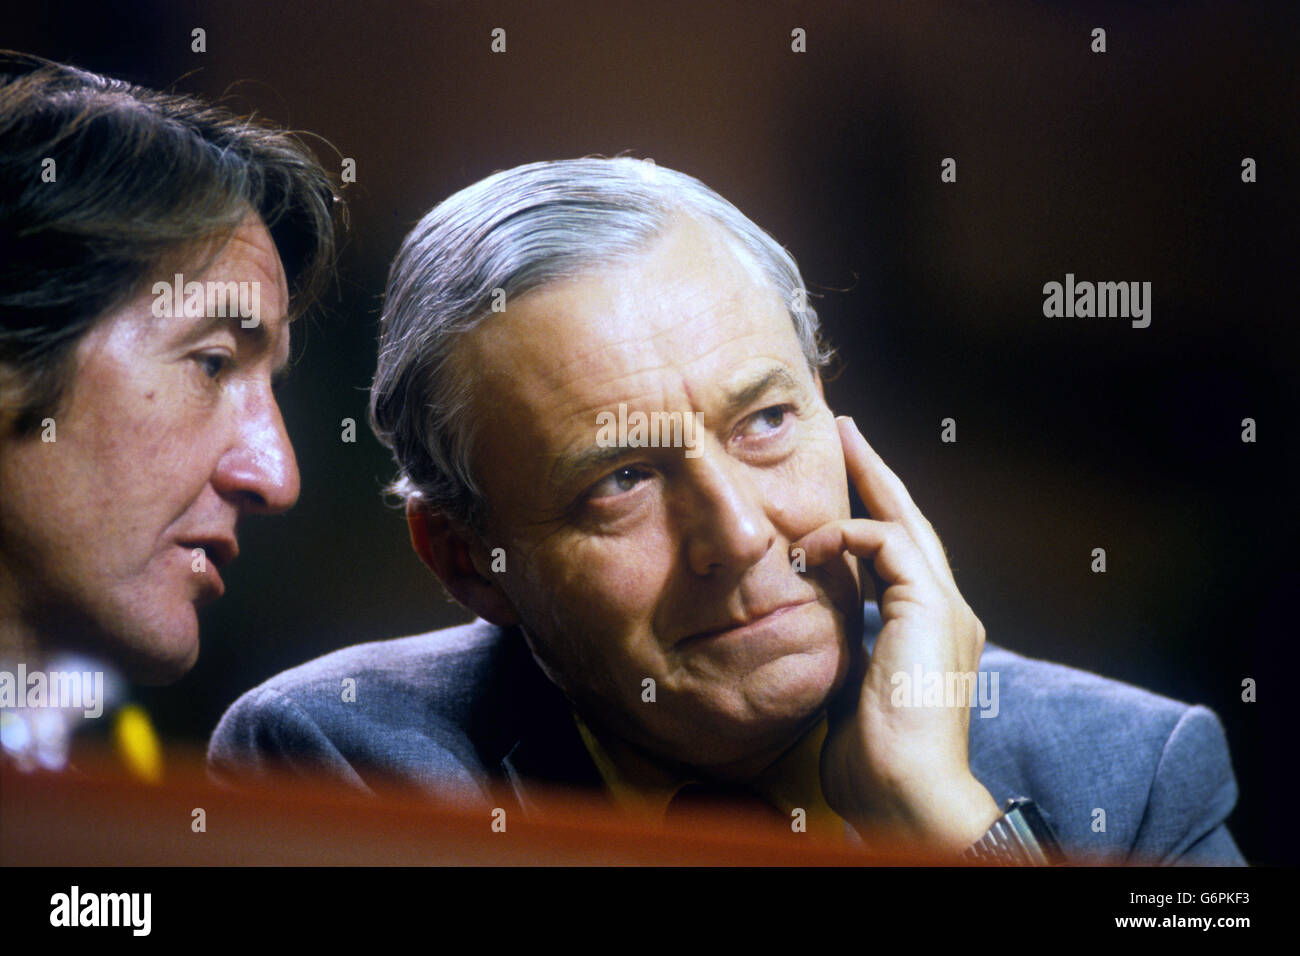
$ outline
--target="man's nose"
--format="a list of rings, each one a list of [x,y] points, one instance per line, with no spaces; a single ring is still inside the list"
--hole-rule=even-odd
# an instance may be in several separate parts
[[[745,473],[745,466],[731,458],[719,446],[705,448],[698,458],[688,459],[685,470],[687,493],[683,502],[688,511],[685,521],[687,560],[692,571],[702,576],[728,570],[742,572],[761,560],[775,542],[776,532],[766,513],[759,487]]]
[[[214,480],[215,489],[224,497],[238,504],[242,513],[275,514],[291,508],[297,501],[300,488],[300,478],[293,449],[288,437],[278,405],[268,390],[267,395],[257,400],[238,424],[238,438],[219,460]]]

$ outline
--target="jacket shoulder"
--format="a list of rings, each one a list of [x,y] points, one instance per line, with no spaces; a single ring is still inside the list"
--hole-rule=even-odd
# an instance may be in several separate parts
[[[981,661],[980,688],[987,689],[987,703],[980,701],[971,711],[971,763],[973,772],[1000,803],[1017,794],[1031,797],[1043,807],[1067,850],[1080,859],[1161,863],[1243,863],[1222,822],[1236,802],[1237,790],[1222,726],[1216,715],[1205,706],[1191,705],[1115,680],[1071,667],[1030,658],[988,643]]]
[[[486,796],[487,765],[494,759],[492,734],[482,718],[488,696],[502,667],[509,645],[507,632],[481,620],[470,624],[422,634],[346,647],[278,674],[242,695],[221,718],[208,747],[208,763],[213,776],[228,781],[264,774],[277,767],[301,774],[323,775],[367,791],[402,785],[454,799],[480,799]]]

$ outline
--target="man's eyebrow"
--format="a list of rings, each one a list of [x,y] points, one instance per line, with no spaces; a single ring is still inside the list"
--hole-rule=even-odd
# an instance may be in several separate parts
[[[639,449],[619,446],[593,446],[570,455],[561,455],[551,470],[551,482],[558,487],[563,487],[582,474],[602,470]]]
[[[725,393],[723,409],[725,414],[730,414],[752,403],[770,391],[781,390],[803,393],[803,386],[785,367],[775,366],[757,375],[748,382],[744,382],[730,389]]]
[[[203,337],[226,323],[234,323],[231,327],[237,338],[245,339],[252,338],[257,340],[256,344],[259,348],[268,346],[270,341],[265,324],[258,316],[256,324],[247,328],[241,324],[248,320],[236,315],[223,316],[219,315],[199,317],[190,329],[183,333],[183,340],[189,341]]]
[[[775,366],[759,373],[751,379],[726,390],[723,402],[723,417],[728,417],[771,391],[780,390],[803,393],[803,386],[786,368]],[[576,452],[559,456],[551,470],[552,482],[559,487],[563,487],[580,475],[601,470],[634,453],[638,449],[618,446],[601,447],[593,445]]]
[[[259,316],[250,317],[257,319],[256,325],[244,326],[243,322],[248,320],[237,315],[231,316],[214,315],[205,317],[196,322],[192,328],[184,334],[183,341],[190,342],[204,337],[224,323],[233,323],[230,327],[239,341],[248,343],[259,351],[271,348],[271,340],[267,325]],[[291,361],[287,360],[276,365],[273,374],[282,378],[287,372]],[[290,322],[285,321],[283,334],[288,335]]]

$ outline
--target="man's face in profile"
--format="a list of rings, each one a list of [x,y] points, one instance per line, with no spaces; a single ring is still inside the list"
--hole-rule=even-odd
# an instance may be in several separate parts
[[[789,543],[828,521],[850,517],[846,473],[836,423],[802,352],[786,304],[750,259],[717,227],[682,218],[656,239],[641,256],[536,290],[508,304],[506,314],[475,329],[456,355],[460,372],[471,376],[477,428],[472,459],[489,507],[485,544],[506,550],[507,570],[493,576],[505,591],[547,673],[590,715],[627,739],[693,765],[724,770],[777,752],[811,721],[848,673],[848,641],[860,635],[861,609],[856,571],[846,559],[800,573],[792,567]],[[622,402],[629,413],[703,413],[694,447],[598,447],[598,414],[617,413]],[[644,678],[655,680],[655,703],[642,700]]]
[[[78,346],[75,374],[56,417],[53,443],[38,436],[6,437],[0,447],[0,560],[14,593],[2,597],[33,634],[94,652],[122,666],[129,677],[146,682],[175,680],[193,665],[198,653],[197,608],[221,595],[224,589],[219,570],[237,555],[236,522],[244,512],[274,513],[292,507],[300,489],[297,467],[272,390],[272,375],[288,358],[287,286],[279,257],[265,226],[254,215],[236,232],[206,273],[185,280],[260,283],[260,314],[255,327],[241,328],[241,318],[160,317],[153,314],[154,294],[148,290],[93,326]]]

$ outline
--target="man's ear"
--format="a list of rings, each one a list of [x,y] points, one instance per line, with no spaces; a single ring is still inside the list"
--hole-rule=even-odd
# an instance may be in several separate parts
[[[518,623],[518,617],[509,599],[487,566],[486,555],[479,554],[483,572],[474,564],[475,551],[482,551],[481,541],[461,523],[442,512],[427,509],[417,498],[407,501],[407,517],[413,547],[423,562],[430,568],[454,599],[480,617],[498,626],[510,626]]]

